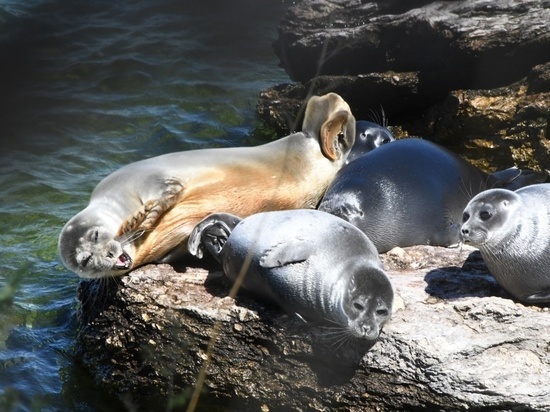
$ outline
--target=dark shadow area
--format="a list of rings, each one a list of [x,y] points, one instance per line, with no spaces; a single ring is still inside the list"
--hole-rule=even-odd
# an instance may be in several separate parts
[[[454,299],[468,297],[483,297],[496,296],[509,299],[512,297],[505,290],[501,288],[489,272],[478,250],[470,254],[464,263],[462,267],[447,267],[435,269],[427,273],[424,279],[427,284],[425,291],[432,296],[442,299]]]

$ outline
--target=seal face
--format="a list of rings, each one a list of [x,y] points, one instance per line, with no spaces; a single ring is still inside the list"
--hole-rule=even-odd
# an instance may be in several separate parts
[[[65,266],[82,277],[93,278],[121,275],[138,266],[152,262],[168,262],[187,253],[187,239],[192,229],[201,219],[219,210],[243,217],[262,211],[316,207],[327,187],[343,164],[354,142],[355,120],[346,102],[338,94],[330,93],[323,96],[313,96],[307,104],[302,131],[263,145],[252,147],[209,149],[172,153],[129,164],[103,179],[94,190],[88,206],[66,223],[59,237],[59,253]]]
[[[351,151],[346,160],[346,164],[347,164],[358,157],[394,140],[396,139],[391,132],[385,127],[369,121],[360,120],[356,122],[356,128],[355,141]]]
[[[372,340],[377,338],[383,326],[392,315],[393,289],[383,269],[376,250],[368,238],[354,226],[332,215],[314,210],[293,210],[261,213],[242,219],[226,214],[214,214],[201,221],[189,237],[189,251],[200,258],[206,249],[222,264],[225,274],[232,282],[240,284],[247,291],[257,296],[274,302],[289,313],[296,313],[302,318],[339,325],[344,332],[355,337]]]
[[[473,198],[464,209],[461,236],[463,241],[478,247],[489,270],[499,284],[514,297],[527,303],[543,303],[550,302],[550,184],[537,184],[513,191],[502,189],[491,189],[480,193]]]
[[[386,144],[360,157],[343,167],[337,174],[319,205],[319,209],[336,215],[350,222],[367,234],[379,252],[385,252],[393,248],[424,244],[447,246],[458,244],[460,240],[460,227],[464,208],[470,199],[483,190],[495,187],[518,188],[525,185],[545,181],[547,173],[518,170],[514,168],[487,174],[445,148],[423,139],[408,138]]]

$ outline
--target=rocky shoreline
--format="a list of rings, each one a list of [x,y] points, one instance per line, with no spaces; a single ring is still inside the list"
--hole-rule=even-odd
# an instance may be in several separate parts
[[[374,345],[337,345],[327,340],[324,329],[303,323],[246,296],[229,297],[230,286],[217,265],[148,265],[110,283],[82,282],[78,295],[81,302],[77,343],[78,357],[101,386],[138,410],[161,409],[168,405],[187,405],[195,387],[200,386],[203,410],[312,410],[343,410],[550,411],[550,319],[547,307],[527,306],[513,301],[490,276],[478,252],[471,248],[450,249],[427,246],[393,250],[381,256],[397,295],[394,316]],[[262,92],[257,111],[266,124],[284,135],[300,124],[301,106],[308,95],[335,91],[349,103],[357,119],[371,119],[382,107],[396,136],[420,136],[450,147],[487,172],[512,165],[548,171],[550,162],[550,1],[463,0],[399,2],[395,1],[305,0],[290,8],[280,26],[275,47],[283,66],[297,83],[275,86]]]

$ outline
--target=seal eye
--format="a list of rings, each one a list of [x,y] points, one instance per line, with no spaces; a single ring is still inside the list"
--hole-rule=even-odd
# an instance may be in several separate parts
[[[357,302],[354,302],[353,305],[354,309],[356,309],[358,311],[362,311],[366,308],[363,305]]]
[[[470,216],[468,212],[467,214],[466,211],[463,215],[463,223],[469,220]]]
[[[382,316],[388,316],[388,310],[384,308],[385,309],[378,309],[376,312],[377,315]]]
[[[480,219],[484,221],[488,220],[492,217],[492,213],[488,211],[481,211],[479,214]]]

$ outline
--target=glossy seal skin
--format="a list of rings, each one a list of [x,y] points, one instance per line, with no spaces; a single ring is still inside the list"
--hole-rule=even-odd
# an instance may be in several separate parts
[[[187,240],[191,231],[200,220],[214,212],[223,211],[243,217],[262,211],[316,207],[329,184],[343,164],[354,142],[355,120],[347,103],[338,94],[331,93],[312,97],[307,104],[302,131],[272,142],[254,147],[209,149],[172,153],[136,162],[123,167],[101,181],[93,192],[88,206],[67,222],[59,237],[59,251],[63,264],[81,277],[92,278],[121,275],[138,266],[153,262],[167,262],[187,252]]]
[[[416,138],[408,138],[388,143],[354,160],[339,171],[320,204],[319,209],[336,215],[350,222],[362,230],[372,241],[379,252],[385,252],[397,246],[402,247],[425,244],[440,246],[458,245],[463,210],[470,199],[478,193],[489,188],[502,187],[515,189],[525,185],[544,181],[548,175],[542,172],[523,171],[515,168],[487,174],[447,149],[428,141]]]
[[[490,272],[501,286],[516,299],[529,303],[550,303],[550,184],[538,184],[512,191],[504,189],[493,189],[482,192],[473,198],[464,210],[461,234],[463,241],[479,248],[482,256]]]
[[[363,120],[356,121],[356,127],[355,142],[346,160],[346,164],[360,156],[377,148],[384,144],[394,141],[396,139],[391,132],[387,128],[372,122]]]
[[[370,340],[377,339],[383,326],[392,315],[393,289],[383,269],[376,250],[368,238],[354,226],[332,215],[314,210],[294,210],[260,213],[241,220],[234,216],[226,214],[214,214],[199,223],[189,238],[189,251],[199,257],[207,250],[220,262],[227,277],[233,282],[242,282],[242,287],[250,293],[276,303],[288,313],[296,313],[305,319],[336,324],[349,335]]]

